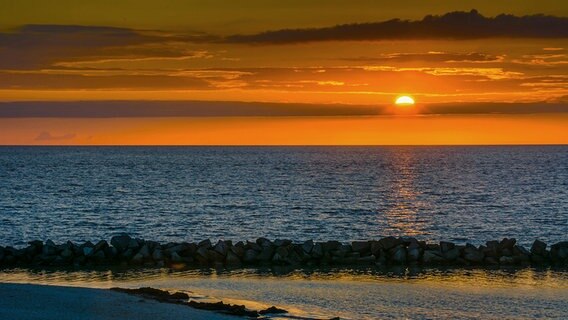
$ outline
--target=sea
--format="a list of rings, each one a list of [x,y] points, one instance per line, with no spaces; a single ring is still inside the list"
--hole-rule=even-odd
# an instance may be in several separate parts
[[[157,241],[252,240],[258,238],[349,242],[391,236],[410,236],[433,242],[442,240],[479,245],[493,239],[514,238],[528,248],[535,239],[551,243],[568,240],[568,146],[285,146],[135,147],[0,147],[0,245],[25,246],[30,240],[77,241],[97,241],[124,232],[136,237]],[[568,274],[565,270],[543,269],[448,270],[396,268],[390,269],[270,270],[111,270],[0,270],[0,282],[21,282],[98,287],[124,286],[129,287],[149,286],[187,291],[201,297],[254,305],[274,305],[286,307],[297,317],[321,319],[339,316],[343,319],[385,319],[568,318]]]

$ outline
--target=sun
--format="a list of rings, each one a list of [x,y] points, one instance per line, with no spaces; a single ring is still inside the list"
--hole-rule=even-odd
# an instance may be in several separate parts
[[[415,104],[415,102],[413,98],[409,96],[400,96],[396,99],[395,104],[398,106],[411,106]]]

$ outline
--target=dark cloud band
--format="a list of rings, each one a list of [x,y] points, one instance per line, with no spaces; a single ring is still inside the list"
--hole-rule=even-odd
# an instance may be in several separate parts
[[[451,12],[440,16],[434,15],[429,15],[420,20],[414,21],[395,19],[382,22],[346,24],[323,28],[289,29],[270,31],[249,35],[235,35],[227,37],[224,41],[232,43],[268,44],[280,44],[324,41],[389,40],[434,39],[453,39],[462,40],[492,38],[568,38],[568,18],[543,15],[535,15],[519,16],[504,14],[493,17],[485,17],[475,10],[468,12]]]
[[[96,101],[40,102],[10,102],[0,103],[0,118],[145,118],[168,117],[249,117],[326,116],[376,116],[393,114],[393,106],[352,105],[330,104],[326,105],[306,104],[278,103],[231,102],[221,101]],[[420,114],[528,114],[551,113],[568,113],[568,103],[559,102],[557,103],[454,103],[425,105],[418,108]]]

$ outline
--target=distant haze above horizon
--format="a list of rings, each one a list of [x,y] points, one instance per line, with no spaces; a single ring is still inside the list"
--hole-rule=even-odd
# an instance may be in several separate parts
[[[292,1],[189,1],[173,0],[158,4],[153,1],[107,1],[72,3],[60,0],[41,3],[25,1],[6,1],[0,13],[0,144],[141,144],[229,144],[552,144],[568,144],[568,4],[553,0],[514,3],[504,0],[456,1]],[[412,106],[394,106],[395,99],[406,94],[417,102]]]

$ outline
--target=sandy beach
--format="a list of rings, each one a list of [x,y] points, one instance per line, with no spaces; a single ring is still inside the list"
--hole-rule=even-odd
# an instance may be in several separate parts
[[[216,313],[198,310],[189,307],[159,302],[104,289],[99,289],[23,284],[2,284],[0,286],[0,319],[37,320],[66,320],[87,319],[108,320],[116,319],[127,320],[149,320],[172,319],[215,320],[235,319],[235,317]]]

